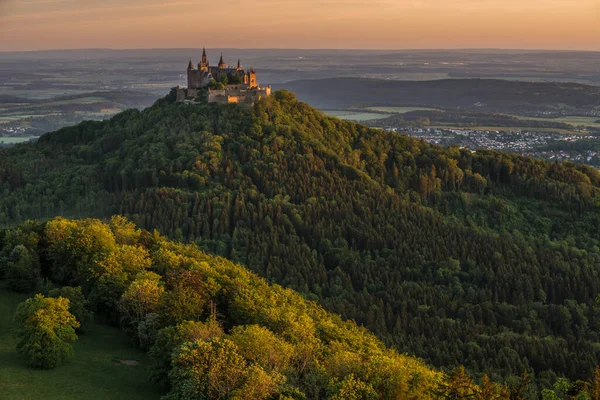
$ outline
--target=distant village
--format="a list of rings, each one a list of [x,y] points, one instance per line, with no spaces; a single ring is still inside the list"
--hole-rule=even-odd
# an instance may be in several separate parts
[[[210,66],[205,48],[203,50],[201,60],[196,67],[190,59],[187,69],[187,88],[177,87],[177,102],[185,102],[206,101],[210,103],[216,103],[225,104],[230,103],[251,104],[271,94],[271,86],[262,87],[258,84],[256,71],[252,69],[246,71],[242,68],[241,61],[237,60],[237,66],[227,65],[222,54],[217,66]]]
[[[600,167],[600,151],[594,149],[584,150],[569,150],[567,144],[583,140],[597,139],[597,136],[586,136],[582,135],[523,131],[519,132],[508,132],[497,130],[488,130],[424,128],[391,128],[390,130],[398,132],[442,146],[456,146],[474,151],[481,149],[488,149],[515,153],[521,155],[539,158],[550,161],[569,161],[587,164]],[[565,145],[563,146],[549,146],[556,143]]]

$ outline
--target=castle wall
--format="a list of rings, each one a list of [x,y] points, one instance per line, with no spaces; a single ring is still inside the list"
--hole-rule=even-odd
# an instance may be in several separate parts
[[[241,103],[252,104],[262,98],[267,97],[271,94],[271,87],[269,86],[262,88],[249,88],[245,85],[233,85],[219,90],[209,90],[208,101],[210,103],[217,103],[221,104],[232,103]]]
[[[192,89],[196,89],[197,88],[202,87],[202,82],[203,72],[199,70],[188,70],[188,88]]]

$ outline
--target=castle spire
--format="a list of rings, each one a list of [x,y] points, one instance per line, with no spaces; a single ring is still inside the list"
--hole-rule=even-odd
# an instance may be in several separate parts
[[[201,61],[199,65],[199,69],[203,71],[207,71],[209,66],[206,54],[206,51],[204,47],[203,48],[203,53],[201,59]]]
[[[238,70],[241,69],[241,63],[239,58],[238,61],[237,66]]]
[[[191,59],[190,59],[188,67],[188,70],[194,70],[194,67],[192,63]]]
[[[223,58],[223,54],[221,53],[220,61],[219,62],[218,66],[221,70],[222,69],[226,68],[226,65]]]

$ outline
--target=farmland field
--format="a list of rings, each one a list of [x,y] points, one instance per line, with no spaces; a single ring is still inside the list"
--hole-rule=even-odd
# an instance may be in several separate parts
[[[16,144],[26,142],[32,139],[37,138],[37,136],[20,136],[18,137],[0,137],[0,145],[5,144]]]
[[[557,118],[543,118],[527,117],[523,117],[517,116],[518,118],[532,120],[557,122],[570,124],[574,126],[583,126],[596,128],[600,128],[600,122],[598,122],[600,119],[599,117],[572,116],[561,117]]]
[[[323,110],[323,112],[329,116],[335,117],[343,120],[360,121],[367,121],[380,119],[384,119],[389,117],[389,115],[380,113],[372,113],[360,111],[333,110],[332,110]]]
[[[433,111],[440,110],[435,108],[419,107],[369,107],[368,110],[387,113],[396,113],[403,114],[408,112],[419,111]]]

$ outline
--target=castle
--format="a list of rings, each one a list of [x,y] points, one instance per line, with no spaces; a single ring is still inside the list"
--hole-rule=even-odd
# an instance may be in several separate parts
[[[178,87],[177,94],[177,101],[194,100],[200,95],[207,95],[209,103],[237,103],[252,104],[256,101],[271,94],[271,86],[261,87],[258,85],[256,72],[252,69],[245,71],[241,66],[240,60],[238,60],[237,67],[233,66],[229,66],[225,63],[222,54],[217,66],[210,66],[207,57],[205,48],[202,57],[196,68],[190,59],[187,69],[187,89]]]

